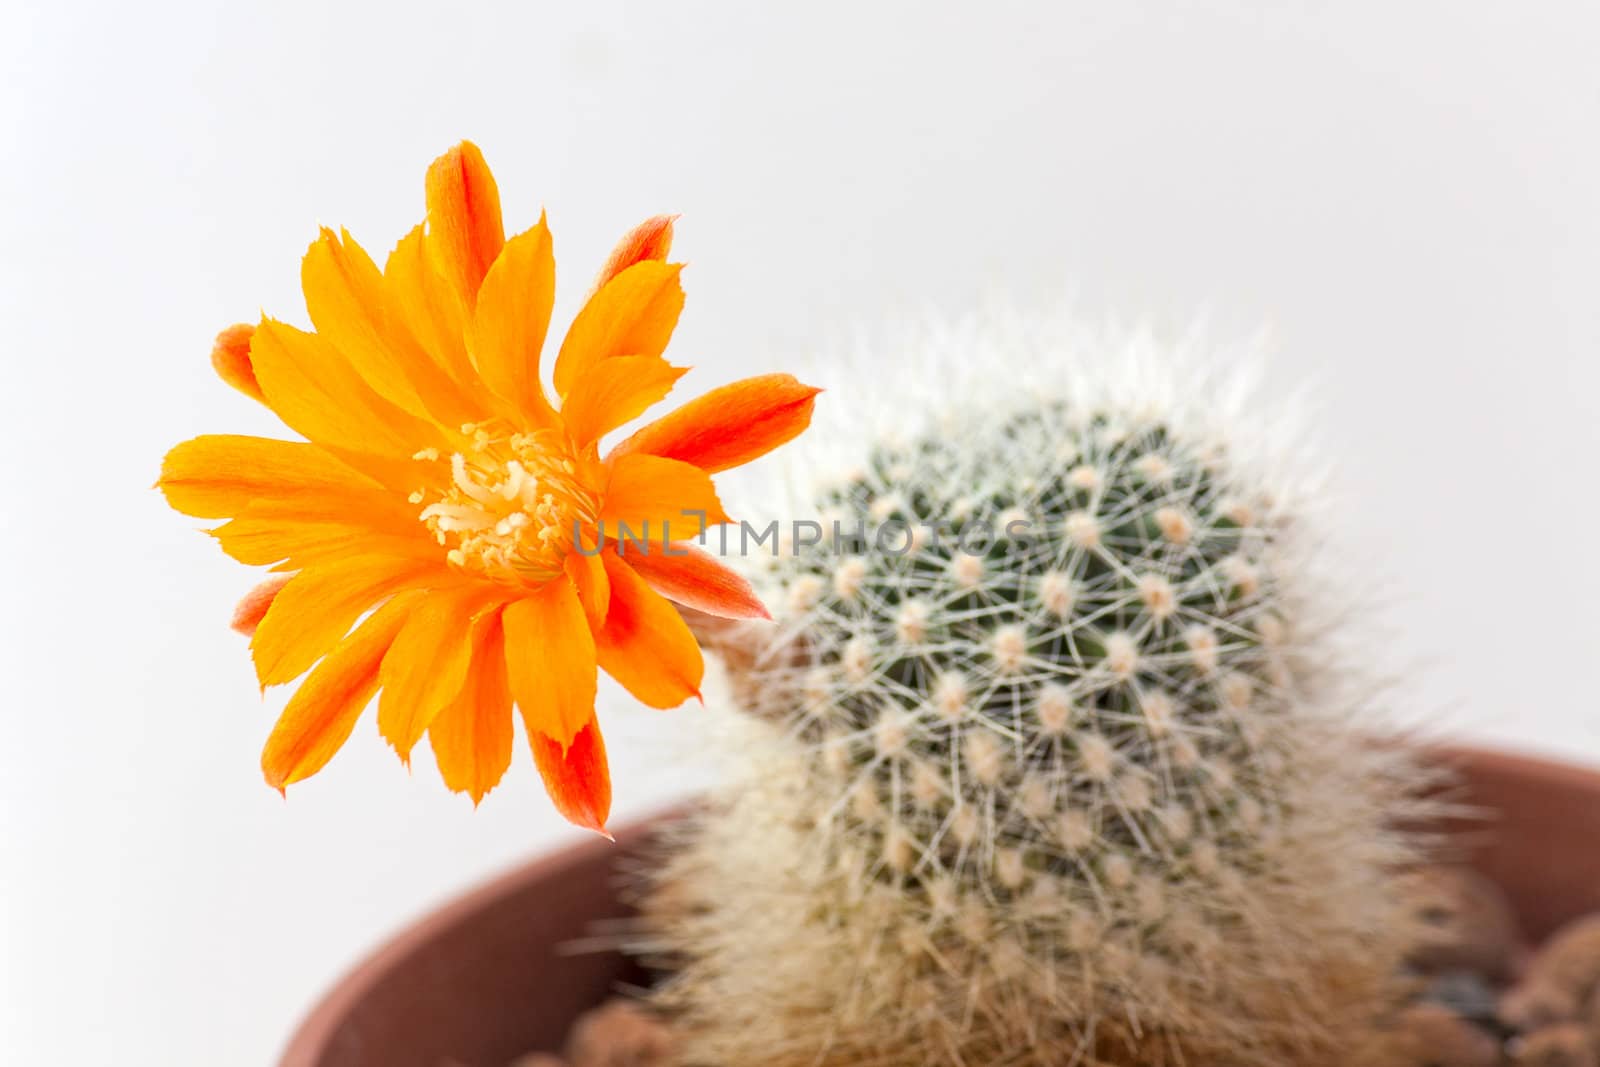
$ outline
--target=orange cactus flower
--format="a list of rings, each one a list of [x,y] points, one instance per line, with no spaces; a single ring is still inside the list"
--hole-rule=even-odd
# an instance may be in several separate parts
[[[761,617],[765,612],[748,584],[707,555],[680,543],[698,535],[697,512],[708,525],[727,521],[710,475],[759,457],[806,429],[817,390],[779,373],[724,386],[643,427],[602,456],[599,441],[663,399],[685,371],[662,358],[683,304],[679,264],[668,263],[673,220],[652,218],[621,240],[559,347],[547,392],[539,364],[555,293],[552,242],[544,219],[509,240],[504,236],[498,190],[478,148],[464,142],[431,164],[426,179],[427,219],[400,241],[381,270],[347,233],[324,230],[303,259],[302,280],[312,333],[270,318],[222,331],[212,359],[223,380],[267,405],[302,441],[216,434],[184,442],[166,455],[159,484],[171,505],[188,516],[228,520],[210,531],[229,556],[276,573],[241,602],[233,625],[247,634],[261,687],[302,679],[265,744],[261,765],[267,782],[280,790],[319,771],[343,744],[375,694],[379,731],[405,761],[426,734],[446,785],[479,801],[501,779],[512,757],[513,705],[520,711],[539,771],[558,810],[574,823],[604,832],[611,786],[594,704],[599,667],[648,705],[667,709],[697,695],[704,668],[700,648],[668,598],[726,617]],[[624,525],[653,539],[644,553],[612,535]]]

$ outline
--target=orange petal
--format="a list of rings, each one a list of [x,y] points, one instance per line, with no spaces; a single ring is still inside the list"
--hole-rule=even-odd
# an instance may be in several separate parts
[[[656,708],[672,708],[692,697],[698,698],[705,665],[698,644],[677,610],[653,590],[624,562],[608,551],[602,555],[610,580],[612,597],[605,626],[596,635],[596,649],[601,667],[642,702]]]
[[[292,570],[356,556],[384,555],[422,560],[437,560],[443,551],[414,516],[395,518],[387,512],[374,511],[360,515],[359,521],[325,521],[295,517],[261,516],[255,508],[245,515],[209,531],[229,557],[250,566],[273,566],[286,562]]]
[[[337,349],[317,335],[265,318],[254,333],[251,350],[252,362],[269,406],[287,425],[315,443],[349,452],[355,463],[362,454],[407,458],[421,448],[449,446],[437,425],[414,416],[377,394]]]
[[[406,588],[450,579],[440,563],[376,556],[343,560],[302,570],[281,590],[260,622],[250,644],[261,687],[280,684],[296,678],[343,639],[356,619],[379,602]]]
[[[470,639],[472,653],[466,681],[457,697],[443,708],[428,727],[429,738],[441,776],[450,790],[470,793],[475,805],[500,781],[510,764],[513,741],[512,700],[507,676],[501,613],[496,607],[478,618],[472,625]]]
[[[158,484],[172,507],[185,515],[208,518],[237,516],[263,500],[312,505],[335,501],[346,495],[360,495],[381,491],[377,482],[347,466],[314,444],[239,435],[204,435],[177,445],[165,455]]]
[[[400,556],[436,561],[442,553],[435,539],[418,520],[418,507],[391,490],[364,487],[333,491],[264,495],[245,501],[240,512],[230,521],[209,531],[230,556],[249,565],[274,565],[287,560],[294,565],[283,569],[298,569],[313,563],[364,555]]]
[[[258,401],[265,401],[250,361],[249,350],[254,327],[250,324],[236,324],[226,328],[216,336],[211,354],[213,368],[224,382]]]
[[[469,331],[469,351],[478,373],[489,389],[507,401],[536,425],[548,423],[551,409],[539,379],[540,355],[548,328],[554,296],[555,266],[550,235],[543,216],[536,226],[508,241],[483,280]]]
[[[345,231],[338,235],[324,227],[302,261],[302,285],[310,317],[319,335],[330,343],[376,393],[413,415],[446,421],[446,425],[459,425],[465,400],[454,380],[424,352],[388,310],[389,299],[381,272],[363,249]]]
[[[586,544],[585,549],[595,554],[587,555],[577,551],[569,552],[564,562],[565,571],[577,590],[592,629],[597,629],[604,623],[609,606],[610,596],[609,580],[603,563],[593,544]]]
[[[718,617],[734,619],[771,619],[770,615],[748,581],[716,560],[713,556],[690,545],[671,545],[667,551],[629,554],[626,561],[655,591],[675,602]]]
[[[675,368],[658,356],[618,356],[603,361],[591,367],[578,378],[562,405],[561,416],[574,443],[581,449],[611,430],[632,420],[666,396],[688,368]]]
[[[456,287],[468,308],[472,307],[482,281],[504,245],[500,199],[496,183],[478,147],[465,140],[434,161],[427,171],[426,190],[428,228],[427,245],[440,271]]]
[[[593,716],[597,684],[595,641],[574,585],[564,577],[558,577],[524,599],[508,604],[503,613],[510,689],[521,711],[529,736],[545,734],[565,747]]]
[[[696,467],[675,460],[645,455],[628,455],[610,464],[610,478],[599,516],[604,535],[622,552],[633,538],[653,546],[698,537],[706,526],[728,522],[709,475]]]
[[[393,746],[403,762],[409,764],[410,753],[439,712],[462,692],[472,654],[471,629],[474,615],[484,609],[489,594],[479,588],[468,587],[433,593],[423,598],[395,639],[381,666],[378,723],[380,735]]]
[[[280,790],[319,771],[344,743],[377,688],[381,661],[406,619],[424,593],[417,592],[399,595],[380,608],[321,662],[290,699],[267,741],[260,762],[267,783]]]
[[[627,233],[613,250],[598,275],[591,291],[591,296],[618,274],[636,263],[650,260],[665,261],[672,243],[675,216],[659,215],[646,220]]]
[[[230,623],[232,629],[245,636],[252,636],[277,594],[292,577],[292,575],[276,575],[255,586],[237,605]]]
[[[679,278],[681,266],[647,260],[628,267],[601,287],[579,312],[562,343],[552,376],[557,392],[564,398],[587,370],[602,360],[617,356],[659,356],[665,350],[685,301]]]
[[[596,721],[591,718],[567,747],[542,734],[530,733],[530,741],[536,763],[549,795],[558,811],[570,822],[609,837],[605,829],[611,802],[611,785],[603,740]]]
[[[680,460],[714,473],[747,463],[798,436],[810,423],[815,397],[821,390],[804,385],[785,373],[743,379],[712,391],[645,426],[617,446],[610,455],[648,454]]]
[[[429,257],[424,227],[419,224],[399,242],[384,264],[384,281],[390,310],[423,350],[460,385],[470,387],[479,380],[468,354],[465,342],[465,332],[469,314],[467,302],[454,283],[443,276]],[[488,410],[464,416],[461,421],[474,421]]]

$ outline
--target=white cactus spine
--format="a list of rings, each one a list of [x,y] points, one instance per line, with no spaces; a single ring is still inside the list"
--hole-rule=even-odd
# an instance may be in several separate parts
[[[1408,757],[1367,743],[1348,723],[1337,637],[1326,627],[1295,496],[1231,444],[1208,393],[1086,389],[1080,384],[979,404],[873,451],[869,465],[822,494],[824,519],[993,526],[998,536],[979,552],[931,530],[900,555],[829,542],[772,566],[779,629],[737,662],[737,688],[757,720],[746,737],[751,774],[714,806],[668,869],[657,941],[680,965],[660,999],[679,1018],[686,1064],[792,1064],[1334,1063],[1382,1008],[1410,937],[1410,919],[1391,878],[1415,853],[1394,820],[1422,808]]]

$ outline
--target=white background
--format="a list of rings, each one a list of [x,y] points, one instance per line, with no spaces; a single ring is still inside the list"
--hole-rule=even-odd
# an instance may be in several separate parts
[[[266,1065],[308,1001],[387,929],[486,874],[573,836],[548,809],[525,757],[480,810],[444,791],[425,755],[408,777],[367,723],[327,772],[281,799],[258,779],[256,755],[283,695],[257,699],[244,643],[223,625],[251,579],[149,490],[165,447],[200,431],[273,432],[267,415],[214,380],[206,362],[212,332],[261,310],[299,319],[298,261],[318,222],[346,225],[379,256],[421,216],[425,164],[462,136],[484,146],[517,228],[548,206],[563,272],[563,317],[616,235],[648,213],[678,211],[690,304],[672,353],[699,366],[689,390],[784,365],[924,302],[960,311],[996,287],[1029,304],[1075,286],[1085,313],[1180,326],[1205,307],[1223,337],[1271,324],[1278,344],[1270,385],[1284,391],[1315,375],[1347,495],[1340,534],[1396,580],[1397,654],[1431,663],[1412,709],[1463,735],[1600,760],[1596,459],[1600,446],[1600,30],[1592,4],[696,4],[566,5],[70,4],[10,0],[0,18],[0,463],[0,610],[0,1062],[20,1064]],[[623,818],[704,776],[674,753],[693,737],[695,710],[648,713],[603,694]]]

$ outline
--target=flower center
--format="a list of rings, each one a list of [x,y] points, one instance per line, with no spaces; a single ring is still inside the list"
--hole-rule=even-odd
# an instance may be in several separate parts
[[[541,583],[562,572],[566,555],[583,531],[594,528],[598,512],[597,495],[582,481],[579,464],[559,430],[496,435],[481,425],[468,424],[461,429],[472,439],[466,451],[449,455],[450,481],[445,490],[423,490],[411,495],[412,503],[425,504],[418,518],[429,528],[453,565],[492,577]],[[444,461],[436,449],[418,453],[418,459]]]

